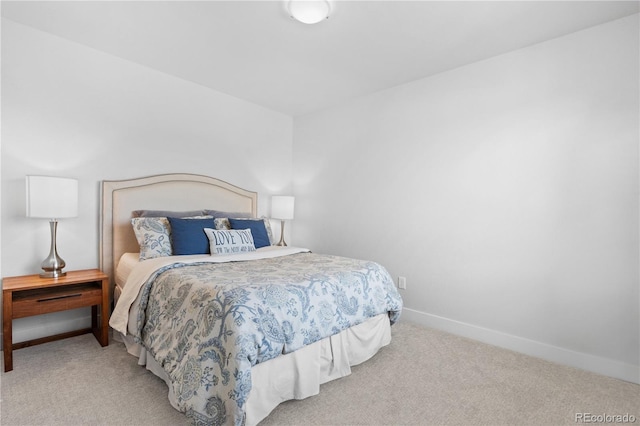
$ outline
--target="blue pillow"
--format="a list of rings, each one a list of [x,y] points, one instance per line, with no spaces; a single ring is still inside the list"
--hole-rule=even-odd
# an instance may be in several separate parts
[[[234,219],[228,218],[232,229],[250,229],[254,240],[255,249],[271,245],[265,225],[263,219],[257,220],[253,219],[253,220]]]
[[[171,230],[171,237],[172,251],[173,255],[209,254],[209,240],[203,228],[213,228],[214,224],[213,218],[199,219],[187,219],[168,217]]]

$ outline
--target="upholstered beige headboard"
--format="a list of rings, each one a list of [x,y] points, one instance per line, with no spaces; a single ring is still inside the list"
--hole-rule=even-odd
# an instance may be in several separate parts
[[[115,267],[122,254],[129,252],[139,252],[139,247],[131,225],[132,211],[137,210],[149,209],[156,210],[185,211],[203,209],[251,213],[255,217],[257,213],[257,193],[240,188],[223,181],[210,177],[191,174],[165,174],[126,180],[102,181],[101,249],[100,258],[100,268],[110,276],[113,289]]]

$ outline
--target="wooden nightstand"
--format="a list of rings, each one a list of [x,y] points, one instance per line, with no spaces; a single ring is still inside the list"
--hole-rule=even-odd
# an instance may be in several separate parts
[[[12,350],[91,332],[102,346],[108,346],[109,294],[109,281],[108,276],[98,269],[83,270],[67,272],[66,276],[57,278],[42,278],[38,275],[8,277],[3,279],[3,334],[4,372],[13,370]],[[92,327],[33,340],[16,343],[12,343],[12,320],[14,319],[79,308],[92,306]],[[100,306],[100,321],[98,321],[98,306]]]

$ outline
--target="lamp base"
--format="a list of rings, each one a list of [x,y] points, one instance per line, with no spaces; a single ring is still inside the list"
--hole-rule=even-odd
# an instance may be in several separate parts
[[[67,273],[62,271],[48,271],[40,274],[39,276],[43,278],[57,278],[66,276]]]
[[[286,242],[284,240],[284,220],[281,220],[281,232],[280,241],[275,245],[278,246],[287,246]]]
[[[51,244],[49,256],[42,262],[41,266],[44,271],[39,276],[43,278],[55,278],[62,277],[66,275],[62,270],[66,265],[64,260],[57,254],[56,241],[57,221],[53,218],[50,222],[51,240]]]

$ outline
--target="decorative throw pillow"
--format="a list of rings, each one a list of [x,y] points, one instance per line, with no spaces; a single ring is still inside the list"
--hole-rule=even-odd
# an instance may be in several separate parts
[[[171,246],[173,255],[209,254],[209,240],[204,232],[204,228],[210,228],[214,226],[213,218],[181,218],[167,217],[170,225]]]
[[[267,235],[268,243],[264,245],[272,245],[274,244],[270,221],[267,217],[263,217],[261,218],[237,218],[233,219],[227,218],[214,218],[215,229],[241,229],[248,228],[252,229],[253,235],[256,242],[256,248],[262,247],[262,241],[258,243],[259,239],[255,232],[262,234],[260,230],[263,225]],[[246,224],[252,223],[254,227],[250,226],[244,226],[239,223],[235,227],[231,224],[230,220],[240,220],[247,221]]]
[[[264,220],[240,219],[231,219],[230,217],[229,221],[232,229],[250,229],[253,236],[255,248],[259,248],[272,245],[268,233],[266,229],[266,225]]]
[[[255,251],[254,240],[250,229],[217,230],[209,228],[205,228],[204,230],[210,242],[210,251],[212,255],[244,253]]]
[[[214,228],[218,230],[226,230],[231,229],[231,226],[228,217],[223,217],[225,218],[214,218]]]
[[[159,257],[172,256],[172,251],[168,219],[165,217],[142,217],[138,218],[133,218],[131,221],[137,241],[140,247],[140,260],[144,260]]]

